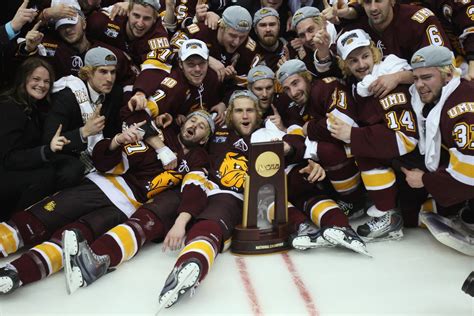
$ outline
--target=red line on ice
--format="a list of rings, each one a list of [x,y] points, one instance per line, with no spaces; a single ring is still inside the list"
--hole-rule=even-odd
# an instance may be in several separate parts
[[[319,312],[316,307],[315,303],[314,303],[310,293],[298,273],[293,262],[290,257],[287,253],[283,253],[282,256],[285,263],[291,275],[293,282],[297,288],[301,297],[304,302],[309,315],[314,316],[319,316]]]
[[[236,257],[235,260],[239,271],[240,277],[242,281],[246,291],[247,296],[250,301],[252,310],[255,316],[262,316],[263,314],[253,285],[250,278],[246,264],[244,258],[240,257]]]

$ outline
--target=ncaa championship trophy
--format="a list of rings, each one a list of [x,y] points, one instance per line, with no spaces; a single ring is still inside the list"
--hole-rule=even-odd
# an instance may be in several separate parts
[[[262,254],[276,252],[288,249],[288,222],[286,177],[284,164],[283,141],[251,144],[245,187],[242,225],[235,226],[232,243],[232,252],[239,254]],[[274,200],[273,207],[269,207]]]

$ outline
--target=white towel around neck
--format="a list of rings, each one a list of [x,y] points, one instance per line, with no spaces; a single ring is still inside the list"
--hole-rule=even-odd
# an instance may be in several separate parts
[[[421,155],[424,155],[425,165],[429,171],[434,171],[438,169],[441,152],[441,133],[439,127],[441,113],[443,109],[446,100],[460,84],[460,77],[454,77],[442,88],[441,97],[425,119],[422,112],[425,104],[422,102],[414,84],[410,86],[409,90],[411,97],[412,106],[417,117],[417,121],[419,133],[419,138],[418,144]]]

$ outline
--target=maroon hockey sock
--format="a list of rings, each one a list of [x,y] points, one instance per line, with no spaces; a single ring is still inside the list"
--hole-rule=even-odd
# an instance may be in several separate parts
[[[13,214],[11,219],[8,223],[12,225],[17,228],[20,235],[23,241],[25,246],[29,246],[38,244],[48,239],[49,238],[49,234],[44,224],[36,217],[28,211],[22,211],[17,213]]]
[[[120,247],[113,237],[109,235],[105,234],[94,242],[91,246],[91,248],[96,254],[101,255],[109,255],[111,262],[109,267],[115,267],[121,262],[122,258],[122,251]]]
[[[336,208],[337,209],[332,209],[325,213],[321,218],[320,223],[321,227],[335,226],[344,227],[350,227],[349,222],[347,217],[340,209]]]
[[[14,266],[18,272],[19,278],[23,285],[34,282],[40,280],[48,275],[47,265],[41,257],[36,255],[30,250],[29,251],[10,263],[10,264]]]
[[[64,226],[60,229],[53,233],[51,240],[52,241],[58,244],[61,244],[62,238],[62,233],[66,230],[70,230],[74,229],[79,230],[84,238],[89,244],[95,239],[92,230],[86,224],[79,222],[74,222]]]
[[[297,231],[300,224],[308,220],[308,218],[304,213],[300,211],[295,207],[288,207],[288,221],[291,226],[291,231]]]
[[[368,190],[368,194],[370,198],[374,203],[377,209],[381,211],[388,211],[396,208],[397,202],[396,204],[397,189],[395,184],[388,188],[380,190]]]

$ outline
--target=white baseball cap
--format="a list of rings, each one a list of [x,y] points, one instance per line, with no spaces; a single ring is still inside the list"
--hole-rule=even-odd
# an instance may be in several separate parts
[[[354,50],[360,47],[369,46],[371,42],[370,36],[362,29],[353,29],[355,30],[348,31],[339,36],[337,43],[337,52],[340,57],[344,60],[346,60],[349,54]]]
[[[68,18],[63,18],[56,21],[55,26],[56,31],[61,25],[65,25],[68,24],[73,25],[77,24],[79,19],[79,15],[84,16],[81,10],[81,8],[77,0],[52,0],[51,3],[51,7],[58,6],[56,5],[63,4],[72,7],[77,10],[78,13],[74,17]]]
[[[203,41],[196,39],[190,39],[185,41],[184,41],[182,45],[179,50],[178,54],[181,61],[185,61],[188,58],[193,55],[198,55],[205,59],[206,61],[209,57],[209,51],[207,46]]]

